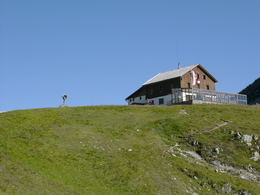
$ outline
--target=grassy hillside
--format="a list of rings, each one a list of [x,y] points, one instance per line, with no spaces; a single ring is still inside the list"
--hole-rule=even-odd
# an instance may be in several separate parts
[[[259,152],[260,141],[255,139],[250,147],[233,134],[237,133],[260,136],[260,106],[208,105],[185,105],[183,106],[160,107],[148,106],[102,106],[51,108],[6,112],[0,114],[0,194],[30,194],[34,195],[49,194],[57,195],[72,194],[105,194],[109,195],[122,194],[153,194],[157,195],[172,194],[219,194],[223,193],[238,194],[244,190],[248,191],[252,194],[257,194],[260,190],[259,175],[260,167],[259,162],[250,159],[255,152]]]

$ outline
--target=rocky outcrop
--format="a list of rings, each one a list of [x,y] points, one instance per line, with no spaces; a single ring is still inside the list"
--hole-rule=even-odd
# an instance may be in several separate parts
[[[219,193],[229,193],[233,190],[232,189],[231,185],[227,182],[228,183],[225,183],[221,189],[222,190],[218,190]]]
[[[251,143],[252,139],[252,135],[243,135],[241,139],[241,142],[243,142],[247,144],[249,146],[253,145]]]
[[[249,191],[244,189],[241,189],[237,191],[234,195],[252,195]]]
[[[68,107],[68,105],[66,104],[62,104],[58,107]]]
[[[250,135],[244,134],[244,135],[240,132],[236,132],[236,133],[232,130],[230,133],[232,136],[244,143],[249,146],[252,146],[252,141],[254,144],[256,149],[259,150],[260,146],[260,142],[258,142],[258,145],[256,141],[260,138],[259,137],[258,135]]]
[[[186,110],[182,109],[183,110],[180,110],[179,114],[182,114],[189,115],[189,114]]]
[[[246,88],[239,92],[239,94],[243,94],[247,95],[247,100],[248,104],[252,105],[255,104],[259,104],[260,102],[260,76],[259,78],[255,80],[252,84],[248,85]]]
[[[258,161],[260,158],[260,157],[259,153],[255,151],[254,154],[254,156],[249,159],[251,159],[255,161]]]

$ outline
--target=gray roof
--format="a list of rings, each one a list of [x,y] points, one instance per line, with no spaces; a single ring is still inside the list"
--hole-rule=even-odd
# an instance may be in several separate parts
[[[186,73],[191,70],[195,67],[199,65],[200,64],[195,64],[197,65],[194,65],[182,68],[176,69],[174,70],[161,73],[158,74],[147,81],[142,85],[147,85],[153,83],[159,82],[161,81],[170,79],[180,77],[184,75]]]
[[[212,82],[218,82],[216,78],[214,78],[201,64],[198,64],[190,66],[182,68],[181,68],[166,72],[160,73],[156,75],[147,81],[137,90],[129,96],[126,99],[126,100],[132,97],[133,97],[134,94],[143,88],[143,86],[158,82],[170,79],[181,77],[185,74],[190,71],[194,68],[198,66],[214,81]]]

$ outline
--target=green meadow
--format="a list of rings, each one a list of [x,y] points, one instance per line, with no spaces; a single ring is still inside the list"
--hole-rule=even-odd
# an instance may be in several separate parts
[[[260,106],[214,105],[205,104],[201,105],[183,105],[162,107],[156,106],[98,106],[49,108],[11,111],[0,114],[0,194],[13,195],[27,194],[32,195],[63,195],[67,194],[84,195],[118,195],[130,195],[199,194],[219,194],[224,193],[223,189],[228,182],[231,187],[229,194],[235,194],[240,190],[246,190],[252,194],[258,194],[260,190],[259,176],[260,166],[259,161],[254,161],[250,159],[255,151],[259,153],[260,139],[252,141],[252,146],[247,145],[231,134],[231,132],[260,136]],[[232,167],[237,170],[244,170],[255,176],[256,180],[240,177],[240,172],[222,169],[212,165],[212,161],[217,161],[228,167]],[[200,154],[201,160],[194,158],[189,152]],[[219,153],[213,152],[213,148],[219,148]],[[246,168],[251,167],[251,172]]]

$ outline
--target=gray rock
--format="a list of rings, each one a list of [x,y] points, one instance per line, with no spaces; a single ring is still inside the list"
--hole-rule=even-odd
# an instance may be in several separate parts
[[[68,105],[67,104],[63,104],[58,107],[68,107]]]
[[[180,110],[179,114],[182,114],[189,115],[189,114],[186,110],[182,109],[183,110]]]
[[[259,153],[255,151],[254,154],[254,156],[250,158],[251,160],[258,161],[260,158],[260,157]]]
[[[230,193],[232,191],[232,187],[231,186],[228,182],[224,184],[221,190],[223,194],[224,193]]]
[[[192,143],[193,146],[196,146],[200,143],[198,141],[194,140]]]
[[[241,139],[242,142],[244,142],[249,146],[253,145],[251,143],[252,139],[252,135],[243,135]]]
[[[217,184],[213,182],[212,181],[211,186],[212,188],[216,188],[217,186]]]
[[[252,165],[250,164],[249,164],[245,167],[248,171],[252,169]]]
[[[241,190],[238,190],[236,194],[233,195],[250,195],[252,194],[248,191],[243,189],[239,189]]]
[[[258,140],[258,135],[253,135],[253,139],[255,140]]]
[[[241,132],[238,132],[234,134],[234,137],[241,138],[242,136]]]
[[[213,152],[217,154],[219,154],[219,148],[213,148],[212,151]]]

